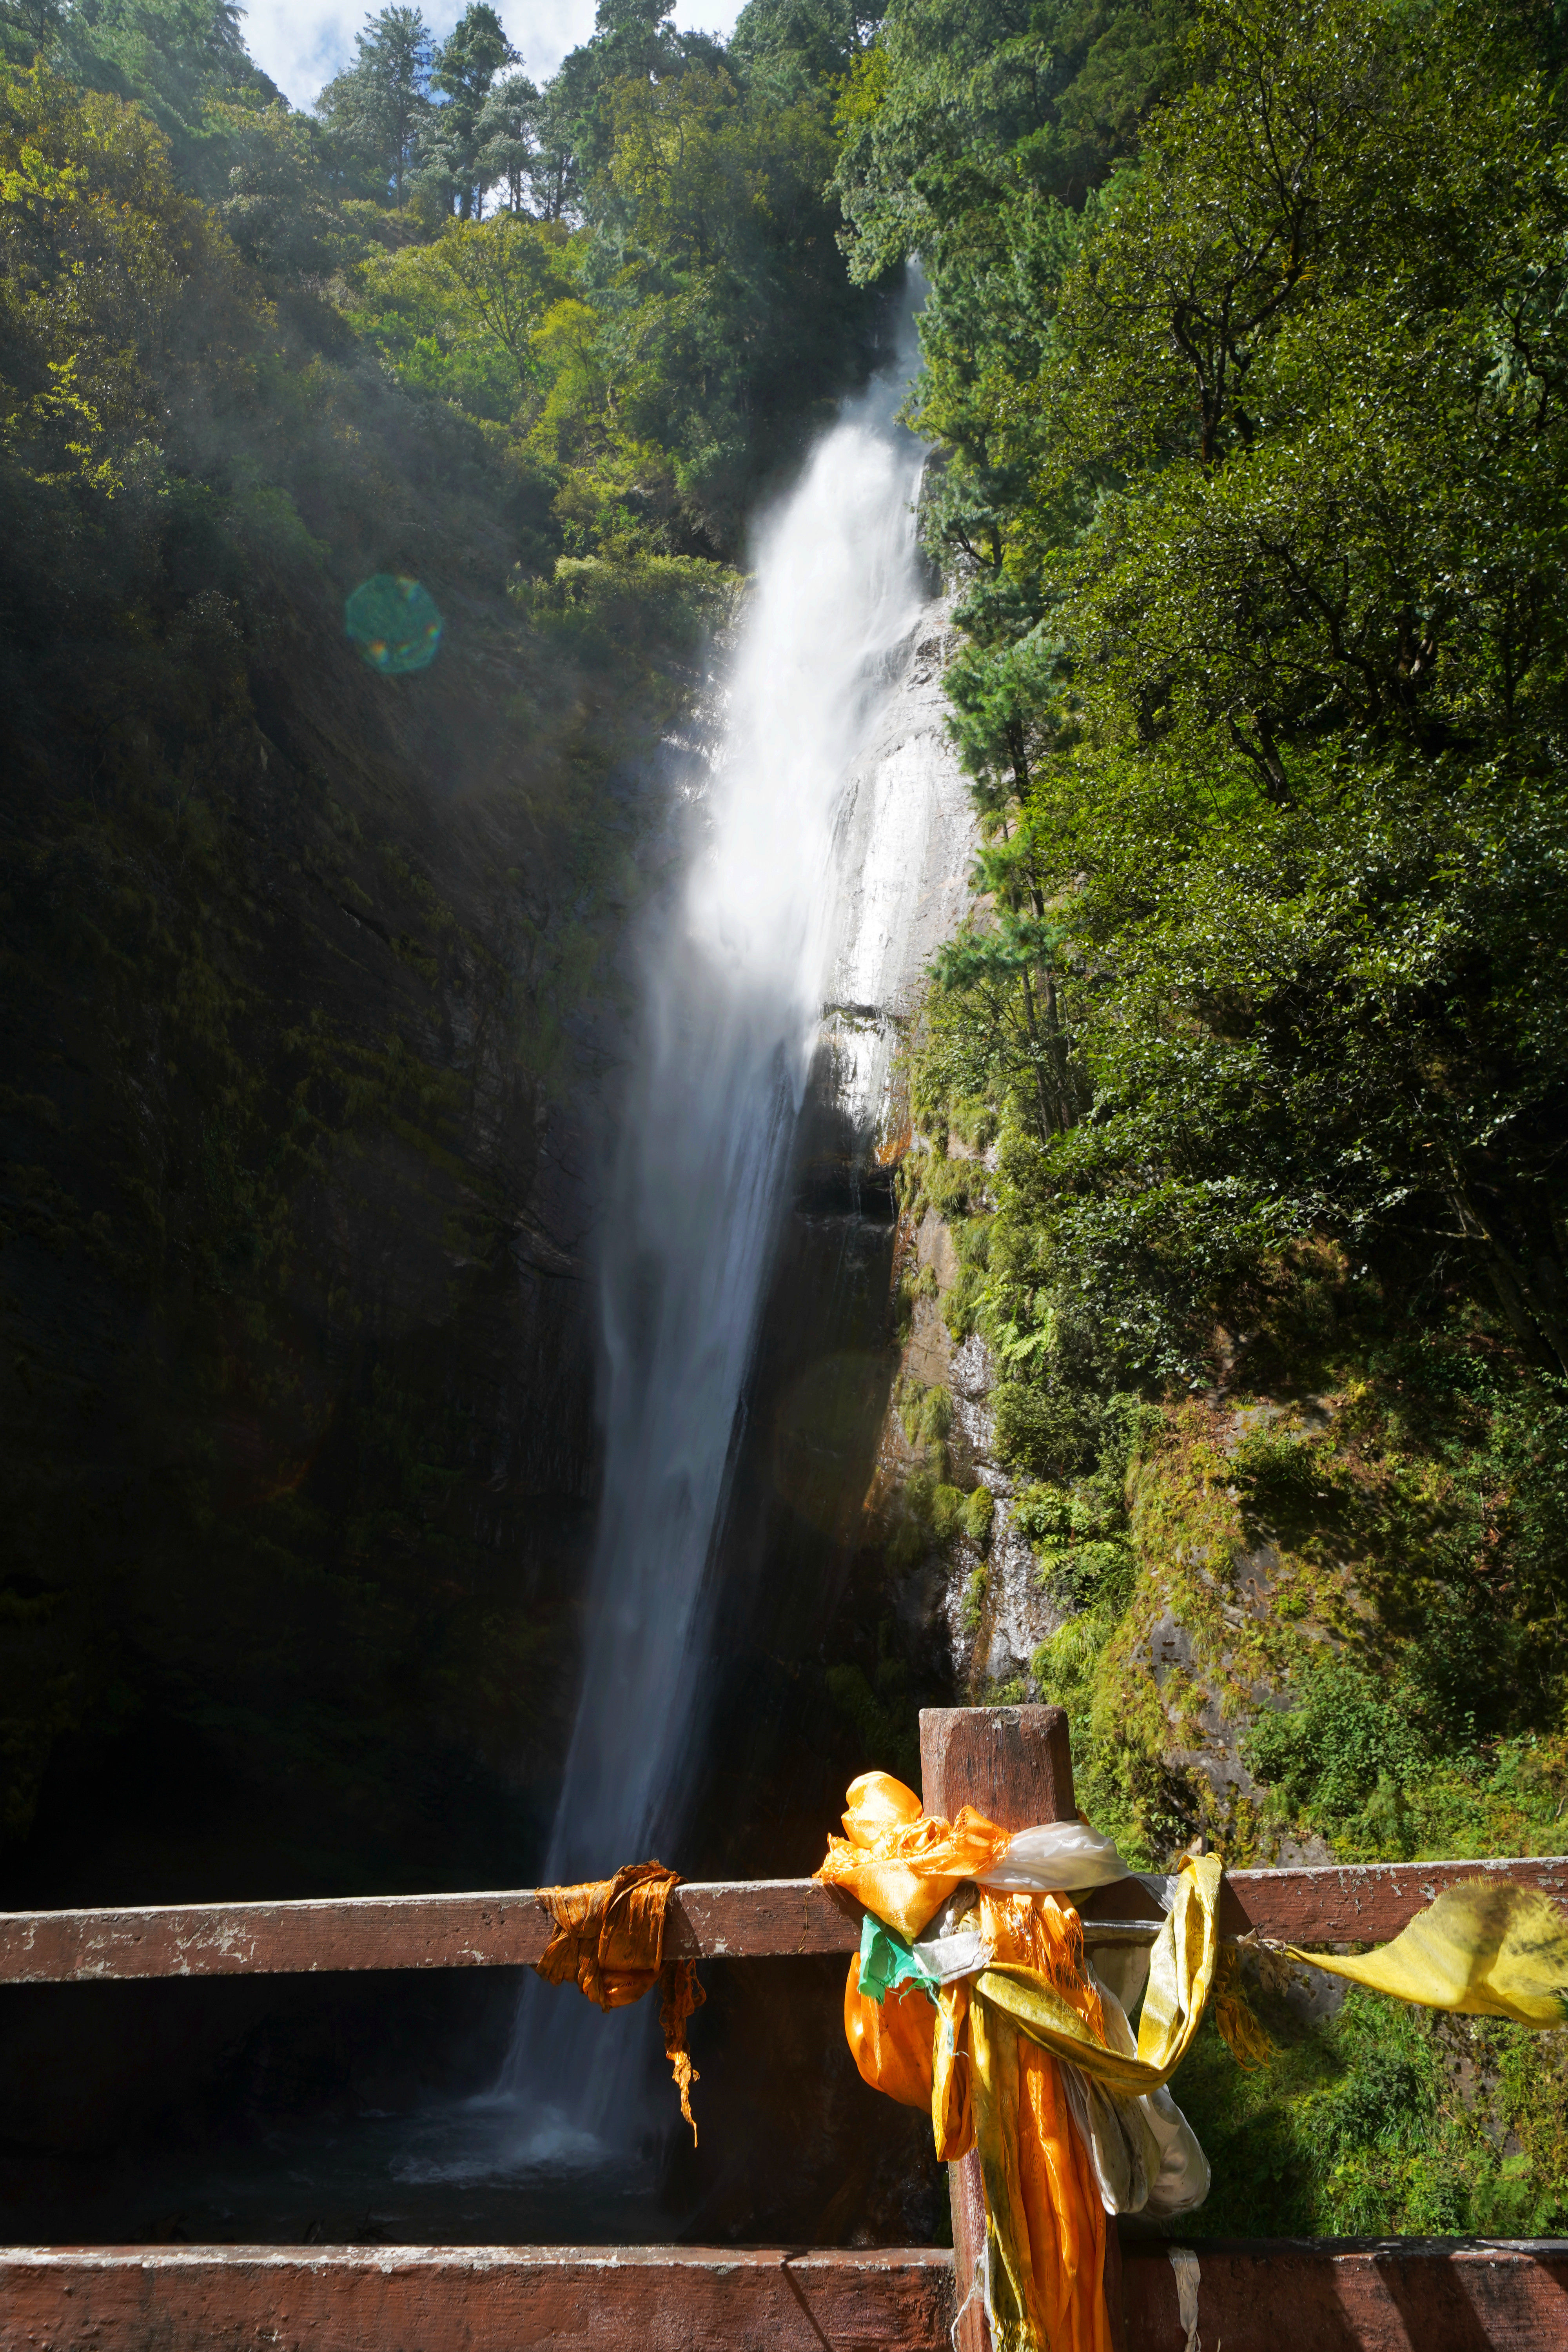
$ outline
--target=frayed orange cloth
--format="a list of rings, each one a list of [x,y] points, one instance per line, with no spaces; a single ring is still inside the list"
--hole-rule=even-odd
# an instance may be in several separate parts
[[[959,1980],[943,1989],[935,2004],[919,1986],[904,1985],[878,2002],[858,1991],[859,1957],[851,1959],[845,1992],[846,2036],[862,2078],[884,2094],[931,2114],[938,2158],[956,2162],[978,2143],[994,2266],[993,2299],[1006,2352],[1110,2352],[1109,2323],[1103,2295],[1106,2219],[1090,2159],[1070,2118],[1057,2061]],[[1074,1906],[1060,1897],[980,1892],[978,1922],[995,1959],[1037,1970],[1099,2039],[1105,2038],[1102,2004],[1084,1969],[1081,1923]]]
[[[554,1932],[535,1969],[550,1984],[574,1981],[585,1996],[606,2011],[635,2002],[662,1979],[661,2027],[684,2117],[698,2139],[689,2103],[690,2084],[699,2078],[687,2046],[687,2021],[706,1998],[692,1960],[664,1962],[666,1916],[670,1892],[679,1882],[677,1873],[651,1861],[621,1867],[611,1880],[536,1890],[535,1899],[552,1920]]]
[[[679,1875],[655,1861],[621,1867],[611,1880],[537,1890],[535,1899],[552,1919],[555,1931],[536,1969],[548,1983],[575,1981],[584,1995],[606,2011],[635,2001],[650,1990],[662,1971],[667,1900]]]
[[[1032,2352],[1037,2340],[1057,2352],[1110,2352],[1103,2284],[1107,2220],[1090,2157],[1071,2118],[1058,2061],[984,1998],[969,2004],[967,2044],[961,2030],[957,2050],[969,2049],[972,2098],[993,2247],[993,2299],[1000,2352]],[[981,1924],[996,1962],[1012,1962],[1037,1971],[1102,2044],[1107,2037],[1100,1995],[1086,1975],[1080,1916],[1066,1896],[981,1894]]]
[[[919,1797],[888,1773],[871,1771],[851,1783],[844,1822],[847,1837],[829,1836],[827,1856],[815,1875],[828,1884],[845,1886],[871,1914],[912,1940],[928,1925],[959,1885],[996,1865],[1011,1842],[1010,1834],[966,1805],[952,1822],[923,1814]]]
[[[844,2013],[846,2038],[861,2076],[873,2088],[902,2104],[929,2113],[932,2107],[933,2059],[932,2004],[923,1987],[910,1982],[889,1991],[880,2003],[858,1990],[860,1966],[858,1952],[852,1956],[845,1990]]]

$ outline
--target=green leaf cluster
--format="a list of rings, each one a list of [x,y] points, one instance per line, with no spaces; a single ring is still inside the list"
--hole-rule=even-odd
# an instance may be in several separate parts
[[[1063,1621],[1033,1659],[1033,1690],[1068,1708],[1082,1800],[1129,1851],[1158,1863],[1202,1830],[1236,1861],[1274,1859],[1285,1840],[1353,1858],[1547,1851],[1560,1842],[1563,1796],[1564,1381],[1568,1375],[1568,973],[1561,917],[1568,828],[1565,523],[1568,146],[1551,23],[1526,6],[1204,0],[1178,15],[1117,10],[1098,52],[1032,47],[1044,20],[895,5],[839,107],[851,265],[867,275],[918,247],[931,279],[913,419],[937,444],[921,517],[963,635],[947,686],[979,831],[970,921],[939,960],[910,1067],[915,1143],[901,1174],[906,1207],[949,1219],[960,1262],[949,1327],[990,1347],[996,1445],[1018,1476],[1012,1510]],[[1257,2081],[1198,2052],[1179,2091],[1215,2165],[1205,2230],[1544,2229],[1563,2208],[1560,2053],[1410,2020],[1355,1998],[1329,2029],[1279,2012],[1279,2061]],[[1125,102],[1069,164],[1082,78],[1116,55]],[[984,1138],[984,1165],[951,1150],[953,1136]]]
[[[1261,1269],[1316,1233],[1464,1274],[1539,1371],[1568,1368],[1568,1251],[1559,1174],[1568,1134],[1562,929],[1551,915],[1564,882],[1563,422],[1561,269],[1568,158],[1529,28],[1472,7],[1297,10],[1247,0],[1200,11],[1182,50],[1191,87],[1149,114],[1137,155],[1078,211],[1022,191],[934,274],[920,416],[949,446],[929,531],[957,581],[968,642],[951,676],[955,732],[983,819],[973,922],[941,960],[916,1095],[1005,1111],[986,1327],[1010,1365],[1079,1345],[1108,1381],[1207,1379],[1220,1324],[1244,1328]]]
[[[1211,2160],[1215,2182],[1205,2206],[1179,2224],[1184,2238],[1255,2234],[1266,2214],[1269,2230],[1290,2235],[1525,2237],[1553,2234],[1568,2212],[1563,2083],[1568,2038],[1490,2021],[1433,2017],[1354,1989],[1338,2016],[1325,2024],[1306,2025],[1277,1994],[1254,1985],[1249,1992],[1278,2046],[1273,2063],[1255,2074],[1237,2070],[1213,2024],[1207,2022],[1181,2072],[1179,2097]]]

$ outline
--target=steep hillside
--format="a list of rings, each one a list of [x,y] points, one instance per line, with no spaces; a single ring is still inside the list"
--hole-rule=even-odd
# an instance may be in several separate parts
[[[974,1696],[1033,1694],[1068,1706],[1081,1799],[1095,1820],[1152,1863],[1206,1837],[1237,1861],[1552,1851],[1568,1789],[1562,1609],[1568,1542],[1564,1112],[1562,388],[1555,257],[1568,199],[1556,31],[1534,10],[1278,8],[1270,1],[1070,14],[896,0],[839,110],[852,267],[868,278],[916,244],[931,279],[916,415],[942,452],[927,519],[964,637],[947,682],[982,836],[970,919],[942,955],[909,1063],[914,1143],[903,1165],[905,1351],[882,1508],[901,1591],[925,1585],[954,1667]],[[1237,2158],[1200,2225],[1361,2230],[1543,2227],[1565,2210],[1560,2049],[1505,2029],[1437,2029],[1352,2000],[1335,2021],[1262,1991],[1286,2054],[1245,2090],[1217,2063],[1191,2093],[1201,2131]]]

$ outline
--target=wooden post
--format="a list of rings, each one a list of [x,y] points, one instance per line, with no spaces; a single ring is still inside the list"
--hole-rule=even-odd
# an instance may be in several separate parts
[[[966,1802],[1010,1832],[1039,1822],[1077,1819],[1068,1721],[1065,1710],[1057,1706],[1027,1706],[969,1709],[923,1709],[920,1715],[922,1801],[928,1813],[952,1818]],[[978,2155],[973,2151],[950,2168],[957,2303],[963,2308],[984,2241],[984,2218]],[[1107,2217],[1106,2287],[1113,2347],[1122,2345],[1120,2250],[1114,2222]],[[978,2298],[963,2313],[957,2335],[958,2352],[988,2352],[989,2329]]]

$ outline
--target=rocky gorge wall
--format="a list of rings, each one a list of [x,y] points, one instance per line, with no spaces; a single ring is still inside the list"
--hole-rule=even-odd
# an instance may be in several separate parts
[[[468,576],[432,572],[447,633],[433,667],[406,679],[376,675],[346,640],[334,581],[251,582],[245,604],[204,587],[136,624],[82,594],[70,634],[39,594],[7,656],[3,803],[5,1086],[0,1088],[0,1453],[10,1518],[0,1589],[0,1729],[6,1904],[22,1906],[527,1885],[535,1876],[575,1683],[579,1588],[598,1481],[592,1230],[626,991],[619,953],[657,791],[657,744],[702,689],[700,648],[614,575],[616,634],[549,611],[531,623],[506,593],[506,518],[460,514]],[[146,2150],[216,2127],[249,2133],[313,2110],[382,2108],[444,2081],[481,2082],[506,2029],[490,1985],[257,1981],[19,1995],[0,2016],[0,2074],[9,2121],[2,2187],[46,2237],[89,2228],[77,2197]],[[429,447],[410,455],[408,536],[439,564],[447,551],[418,503],[447,493]],[[133,2163],[110,2234],[165,2235],[168,2215],[142,2210]]]

